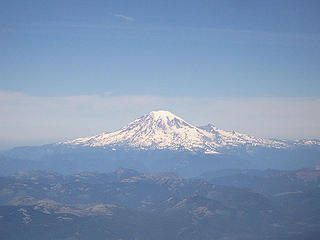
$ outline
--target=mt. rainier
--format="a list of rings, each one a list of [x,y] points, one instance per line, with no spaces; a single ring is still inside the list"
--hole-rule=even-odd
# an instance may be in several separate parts
[[[122,167],[147,172],[162,171],[177,172],[186,176],[195,176],[205,171],[232,168],[238,168],[242,169],[251,168],[263,169],[267,168],[286,169],[291,169],[320,166],[320,139],[289,141],[258,138],[232,131],[224,131],[211,124],[201,127],[197,127],[185,121],[181,118],[167,111],[153,111],[128,124],[119,130],[109,133],[103,133],[95,136],[38,146],[24,146],[14,148],[0,155],[0,174],[6,174],[29,169],[46,169],[63,173],[74,173],[84,171],[110,171]]]
[[[252,147],[257,146],[277,148],[285,148],[289,146],[284,142],[252,137],[248,135],[235,132],[230,132],[219,129],[211,124],[201,127],[194,126],[188,123],[181,118],[167,111],[153,111],[135,120],[126,126],[117,131],[109,133],[103,133],[92,137],[80,138],[60,143],[60,144],[93,147],[111,147],[116,149],[118,147],[126,147],[143,150],[156,150],[160,149],[173,150],[185,150],[194,152],[215,153],[220,153],[224,149],[228,149],[236,147]]]

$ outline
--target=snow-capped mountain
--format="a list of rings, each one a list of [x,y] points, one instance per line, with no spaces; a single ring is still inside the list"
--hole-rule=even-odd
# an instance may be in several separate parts
[[[197,127],[185,121],[179,117],[167,111],[154,111],[139,118],[117,131],[109,133],[103,133],[95,136],[39,146],[24,146],[15,148],[0,154],[0,174],[7,174],[23,170],[38,169],[45,169],[65,174],[86,171],[108,171],[123,167],[148,172],[177,172],[186,176],[197,176],[206,171],[235,168],[244,169],[263,169],[267,168],[284,169],[311,168],[320,166],[320,139],[308,140],[277,140],[258,138],[232,131],[224,131],[211,124],[201,127]]]
[[[178,150],[199,151],[207,153],[219,153],[224,149],[228,149],[241,146],[249,147],[259,146],[277,148],[284,148],[289,147],[285,142],[259,138],[254,137],[236,132],[230,132],[219,129],[211,124],[201,127],[197,127],[190,124],[179,117],[167,111],[153,111],[135,120],[126,126],[117,131],[109,133],[103,133],[95,136],[82,138],[63,142],[58,144],[97,147],[111,147],[116,148],[120,146],[146,150],[162,149],[173,150]]]

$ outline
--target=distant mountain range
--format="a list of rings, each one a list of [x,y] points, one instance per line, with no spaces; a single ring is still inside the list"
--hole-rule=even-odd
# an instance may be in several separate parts
[[[103,239],[118,240],[147,239],[190,240],[199,239],[204,240],[221,239],[238,240],[301,240],[318,240],[320,235],[320,210],[319,206],[320,192],[320,171],[307,169],[292,171],[266,170],[262,171],[252,170],[239,170],[235,169],[215,172],[208,172],[201,178],[186,179],[172,173],[146,174],[126,169],[119,169],[113,172],[100,174],[89,172],[64,176],[49,171],[37,171],[19,172],[9,177],[0,177],[0,239],[13,240],[28,239],[39,240],[43,239],[56,240],[98,240]]]
[[[259,138],[236,132],[222,130],[211,124],[200,127],[196,127],[177,116],[167,111],[153,111],[130,123],[116,132],[104,133],[90,137],[80,138],[68,141],[32,147],[18,147],[3,153],[0,157],[0,174],[9,174],[18,170],[47,169],[67,174],[83,171],[110,171],[120,167],[130,168],[142,171],[152,172],[157,171],[173,171],[185,175],[196,175],[208,170],[214,170],[226,168],[258,168],[295,169],[305,167],[314,167],[320,165],[320,139],[290,141]]]

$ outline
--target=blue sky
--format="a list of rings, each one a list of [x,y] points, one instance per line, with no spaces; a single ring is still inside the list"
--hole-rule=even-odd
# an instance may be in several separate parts
[[[298,97],[319,96],[320,92],[319,78],[320,74],[320,1],[247,1],[184,1],[121,0],[111,1],[15,1],[1,1],[0,19],[1,23],[0,69],[2,89],[24,92],[31,95],[57,96],[62,95],[97,94],[104,92],[111,92],[118,95],[127,94],[141,94],[193,96],[263,96]]]
[[[11,94],[7,105],[3,102],[1,106],[7,109],[12,103],[12,97],[18,94],[39,100],[75,96],[89,96],[93,99],[97,96],[120,98],[148,96],[164,99],[193,99],[194,103],[203,103],[204,98],[216,103],[220,98],[224,101],[247,102],[246,108],[256,112],[250,101],[262,100],[271,102],[276,106],[288,106],[282,103],[302,101],[306,109],[313,106],[306,115],[306,119],[312,118],[318,120],[315,116],[319,111],[314,103],[320,98],[320,2],[296,0],[284,1],[229,0],[225,1],[203,0],[194,1],[140,0],[91,1],[69,0],[42,1],[36,0],[30,1],[2,0],[0,10],[0,89],[6,97]],[[210,105],[204,106],[197,106],[199,119],[192,118],[195,123],[210,119],[215,120],[225,114],[223,125],[239,128],[250,133],[262,136],[315,137],[320,135],[319,128],[315,128],[316,124],[306,121],[298,122],[289,129],[280,124],[281,114],[287,114],[292,122],[292,112],[286,107],[280,110],[278,115],[267,115],[274,123],[268,133],[261,131],[261,126],[249,128],[245,122],[234,125],[232,119],[226,120],[228,114],[221,112],[219,116],[207,114],[205,108],[216,108]],[[124,119],[121,123],[135,115],[139,116],[141,111],[114,111],[113,117]],[[11,121],[19,110],[11,108],[13,113],[8,113],[3,128],[17,128]],[[81,131],[81,124],[69,137],[100,131],[102,127],[93,128],[89,131]],[[181,112],[188,116],[195,115],[188,109],[188,105],[170,108],[175,112]],[[26,121],[21,121],[19,126],[26,132],[26,140],[34,128]],[[140,109],[146,111],[171,106],[155,104]],[[61,118],[60,128],[67,129],[69,122]],[[49,141],[66,137],[47,134]],[[119,126],[104,120],[107,129]],[[35,117],[34,121],[40,123],[44,119]],[[116,105],[116,109],[123,109],[123,105]],[[39,106],[37,112],[46,111]],[[21,111],[19,117],[26,119]],[[7,137],[2,137],[2,142],[6,142]],[[14,143],[15,134],[10,137]],[[300,126],[300,131],[295,130]]]

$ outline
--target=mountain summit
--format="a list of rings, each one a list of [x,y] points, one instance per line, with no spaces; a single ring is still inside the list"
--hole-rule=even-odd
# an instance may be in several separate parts
[[[284,142],[252,137],[248,135],[235,132],[230,132],[219,129],[211,124],[203,127],[197,127],[188,123],[181,118],[168,111],[153,111],[135,120],[119,130],[111,133],[103,133],[95,136],[76,139],[64,142],[61,144],[95,147],[110,147],[114,148],[121,147],[128,147],[143,150],[153,150],[158,149],[177,150],[198,151],[206,153],[220,153],[222,149],[228,149],[233,147],[246,146],[257,146],[283,148],[287,146]]]

